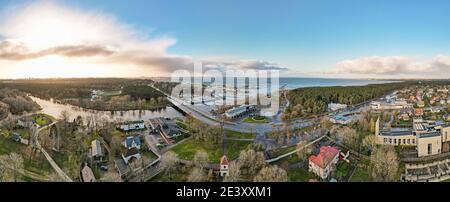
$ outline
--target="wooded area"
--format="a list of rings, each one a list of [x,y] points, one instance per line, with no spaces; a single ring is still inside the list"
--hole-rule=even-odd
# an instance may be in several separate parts
[[[283,117],[285,119],[290,119],[298,117],[304,117],[304,116],[320,114],[327,111],[328,104],[332,102],[350,105],[358,104],[384,95],[401,88],[411,82],[402,82],[400,83],[374,84],[363,86],[345,86],[323,87],[316,87],[302,88],[291,90],[288,94],[288,98],[290,103],[289,107],[285,111]]]

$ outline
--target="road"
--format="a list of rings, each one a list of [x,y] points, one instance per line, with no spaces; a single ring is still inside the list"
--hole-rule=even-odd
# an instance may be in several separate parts
[[[56,121],[46,126],[39,128],[36,131],[34,135],[35,140],[37,149],[39,149],[45,157],[55,171],[60,177],[63,181],[68,182],[72,182],[72,180],[57,164],[54,160],[48,153],[41,145],[39,141],[39,135],[41,131],[54,125],[58,122]]]
[[[218,118],[208,114],[208,113],[202,111],[191,105],[171,96],[157,88],[153,86],[152,87],[166,96],[170,102],[184,112],[206,124],[211,125],[215,125],[219,126],[221,122]],[[269,132],[273,131],[274,127],[281,126],[283,123],[274,124],[276,123],[259,123],[259,124],[240,122],[236,123],[232,122],[224,122],[224,129],[236,131],[244,133],[248,133],[265,134]],[[316,118],[312,119],[307,119],[300,121],[298,120],[292,123],[292,129],[303,128],[312,125]]]

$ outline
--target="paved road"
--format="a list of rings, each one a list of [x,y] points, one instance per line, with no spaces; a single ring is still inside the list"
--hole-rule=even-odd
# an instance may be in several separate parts
[[[53,122],[53,123],[43,127],[39,128],[36,131],[34,135],[36,143],[36,147],[43,153],[45,157],[52,167],[61,178],[63,180],[66,182],[72,182],[72,180],[57,164],[54,160],[48,153],[41,145],[39,141],[39,135],[41,131],[56,124],[57,122],[58,121]]]
[[[177,107],[181,110],[192,116],[197,119],[209,125],[215,125],[219,126],[222,120],[219,120],[215,117],[199,110],[195,107],[178,99],[172,97],[166,93],[153,86],[152,87],[167,96],[168,100]],[[272,123],[260,123],[258,124],[241,122],[239,123],[228,122],[224,122],[224,128],[228,130],[239,131],[237,132],[249,133],[264,134],[273,131],[274,126],[280,126],[283,124],[281,123],[276,124]],[[298,120],[292,123],[292,127],[293,129],[306,127],[312,125],[311,121],[315,121],[316,118],[314,119]]]

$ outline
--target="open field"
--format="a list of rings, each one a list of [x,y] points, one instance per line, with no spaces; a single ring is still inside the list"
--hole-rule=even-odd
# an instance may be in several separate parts
[[[199,150],[203,150],[207,152],[209,157],[210,162],[214,163],[218,163],[220,158],[223,154],[223,150],[222,145],[208,145],[202,142],[199,142],[193,139],[187,141],[180,144],[173,148],[173,151],[179,155],[179,158],[187,160],[193,160],[195,153]],[[252,142],[236,141],[231,141],[227,141],[228,155],[229,159],[233,159],[237,158],[240,152],[248,147]]]
[[[269,123],[269,119],[267,117],[259,116],[251,116],[253,117],[248,117],[243,120],[244,122],[249,123]]]

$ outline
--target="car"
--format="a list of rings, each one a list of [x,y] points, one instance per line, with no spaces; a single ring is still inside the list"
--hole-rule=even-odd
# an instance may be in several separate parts
[[[103,165],[101,167],[100,165],[100,170],[104,171],[108,171],[108,167]]]
[[[20,142],[21,140],[21,136],[19,134],[15,133],[14,132],[11,138],[13,141]]]

